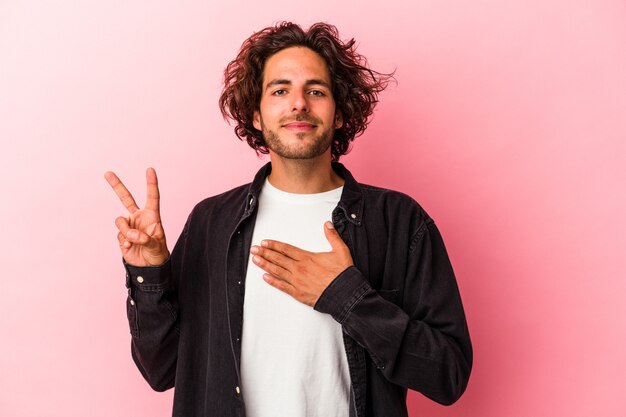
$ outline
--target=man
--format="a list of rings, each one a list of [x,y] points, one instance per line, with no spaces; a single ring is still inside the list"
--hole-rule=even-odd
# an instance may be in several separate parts
[[[355,136],[364,131],[378,97],[390,76],[371,71],[354,49],[354,40],[342,44],[333,25],[315,24],[307,31],[292,23],[283,23],[253,34],[225,70],[225,87],[219,102],[223,113],[237,122],[235,133],[258,152],[270,154],[270,162],[261,169],[252,182],[201,202],[194,208],[170,256],[159,214],[159,193],[155,170],[147,169],[148,198],[141,210],[118,178],[111,171],[104,175],[130,213],[116,220],[119,243],[125,263],[129,293],[127,308],[132,338],[132,356],[143,376],[156,391],[176,386],[173,416],[325,417],[406,416],[406,391],[409,387],[445,405],[455,402],[465,390],[471,369],[472,350],[460,296],[444,244],[433,221],[412,198],[398,192],[357,183],[348,170],[337,162]]]

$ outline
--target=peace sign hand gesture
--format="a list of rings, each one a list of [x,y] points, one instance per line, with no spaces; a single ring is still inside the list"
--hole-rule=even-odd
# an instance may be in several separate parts
[[[164,230],[161,223],[159,207],[159,193],[157,176],[154,168],[148,168],[146,172],[147,190],[147,199],[145,207],[140,209],[131,194],[115,174],[109,171],[105,173],[105,178],[128,211],[130,217],[119,217],[114,221],[118,229],[118,240],[124,260],[129,264],[136,266],[155,266],[163,264],[169,257]]]

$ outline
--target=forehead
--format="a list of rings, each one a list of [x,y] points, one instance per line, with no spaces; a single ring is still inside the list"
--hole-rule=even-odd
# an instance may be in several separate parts
[[[325,81],[330,84],[330,77],[327,65],[323,58],[317,53],[306,47],[295,46],[287,48],[280,51],[269,57],[266,61],[263,73],[263,87],[269,82],[276,79],[283,79],[295,82],[299,80],[316,79],[320,79]]]

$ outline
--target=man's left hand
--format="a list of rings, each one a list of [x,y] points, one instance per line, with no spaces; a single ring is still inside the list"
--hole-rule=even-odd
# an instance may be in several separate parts
[[[310,252],[282,242],[271,240],[263,240],[260,246],[252,246],[253,262],[266,272],[263,276],[264,280],[274,287],[288,294],[297,300],[312,307],[317,301],[328,285],[342,272],[354,264],[349,249],[333,226],[331,222],[327,221],[324,228],[324,233],[332,248],[331,252]]]

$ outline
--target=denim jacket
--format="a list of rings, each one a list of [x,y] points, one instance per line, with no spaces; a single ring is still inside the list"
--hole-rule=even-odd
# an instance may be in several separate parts
[[[321,314],[330,314],[342,327],[351,380],[350,417],[407,417],[406,399],[407,387],[443,404],[454,403],[465,390],[472,366],[472,348],[458,286],[443,242],[435,223],[413,199],[399,192],[357,183],[348,170],[340,163],[333,163],[333,168],[345,181],[341,199],[331,215],[334,225],[351,251],[354,265],[346,269],[326,288],[313,308]],[[191,213],[168,261],[159,267],[136,267],[126,264],[127,311],[132,339],[131,351],[134,362],[153,390],[162,391],[175,386],[173,417],[243,417],[245,392],[240,381],[241,338],[246,272],[259,195],[264,181],[272,168],[268,162],[250,183],[200,202]]]

